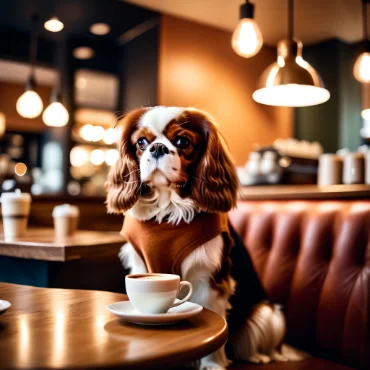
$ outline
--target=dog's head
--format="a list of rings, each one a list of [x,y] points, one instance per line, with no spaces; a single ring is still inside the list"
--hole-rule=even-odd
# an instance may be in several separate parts
[[[133,207],[140,197],[156,187],[174,187],[181,197],[191,197],[194,203],[200,210],[209,212],[228,211],[235,205],[238,182],[235,170],[231,160],[221,141],[216,127],[211,117],[197,109],[170,107],[156,107],[154,108],[142,108],[131,112],[119,122],[123,132],[118,142],[120,157],[111,170],[107,184],[108,192],[107,201],[108,211],[114,213],[122,213]]]

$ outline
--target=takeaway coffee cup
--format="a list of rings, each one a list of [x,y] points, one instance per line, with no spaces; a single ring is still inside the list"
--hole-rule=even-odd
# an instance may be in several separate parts
[[[3,193],[1,196],[1,204],[3,224],[4,234],[5,238],[10,238],[21,237],[25,235],[27,229],[28,219],[30,211],[31,199],[31,195],[28,193],[23,193],[18,189],[14,192]]]
[[[171,307],[175,307],[180,305],[187,301],[191,297],[193,289],[191,283],[186,281],[180,281],[179,275],[155,273],[153,274],[135,274],[127,275],[125,279],[127,294],[133,306],[142,313],[147,314],[153,314],[166,313]],[[182,299],[176,302],[175,301],[179,292],[184,286],[188,286],[189,290],[188,294]]]
[[[54,220],[54,226],[55,234],[57,237],[72,236],[77,229],[79,217],[79,207],[68,204],[64,204],[59,206],[54,207],[52,215]]]

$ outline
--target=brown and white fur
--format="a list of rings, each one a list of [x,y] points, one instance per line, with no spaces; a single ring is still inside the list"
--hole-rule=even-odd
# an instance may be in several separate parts
[[[142,221],[155,219],[158,223],[165,222],[177,224],[182,220],[190,224],[197,212],[227,212],[236,205],[238,182],[233,164],[221,140],[215,124],[210,116],[196,109],[172,107],[139,108],[128,114],[119,124],[122,129],[122,134],[118,144],[120,158],[111,170],[107,184],[108,192],[107,201],[108,211],[114,213],[131,212],[132,216]],[[255,307],[246,323],[232,339],[235,356],[243,360],[259,363],[266,363],[273,360],[285,361],[293,358],[280,352],[285,332],[285,319],[279,309],[268,304],[262,304]],[[228,298],[234,293],[235,283],[230,275],[221,291],[211,286],[210,280],[223,263],[223,237],[219,235],[198,248],[185,258],[181,266],[182,279],[189,281],[193,284],[194,290],[192,301],[218,313],[225,318],[230,307]],[[119,255],[125,268],[130,269],[132,273],[147,273],[146,266],[131,244],[124,244]],[[224,349],[222,348],[214,353],[201,359],[200,369],[224,369],[228,364]]]

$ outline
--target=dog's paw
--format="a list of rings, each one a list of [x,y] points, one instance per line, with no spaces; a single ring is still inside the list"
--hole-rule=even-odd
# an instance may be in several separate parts
[[[272,360],[272,358],[270,356],[263,354],[258,353],[248,358],[248,362],[254,363],[257,364],[266,364],[271,362]]]

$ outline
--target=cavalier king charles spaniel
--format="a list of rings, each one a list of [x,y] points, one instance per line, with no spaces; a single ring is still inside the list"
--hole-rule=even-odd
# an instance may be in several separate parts
[[[238,185],[237,175],[231,159],[221,139],[214,121],[208,114],[193,108],[161,107],[143,108],[131,112],[119,122],[122,132],[118,144],[120,157],[111,170],[107,184],[107,208],[110,213],[125,213],[125,218],[122,233],[128,242],[123,246],[119,255],[125,268],[132,273],[158,272],[179,274],[181,278],[192,283],[194,290],[191,300],[229,319],[229,344],[200,360],[199,369],[226,369],[228,362],[226,352],[230,358],[260,363],[301,359],[295,350],[284,350],[285,320],[279,307],[268,302],[246,250],[227,220],[227,212],[236,205]]]

